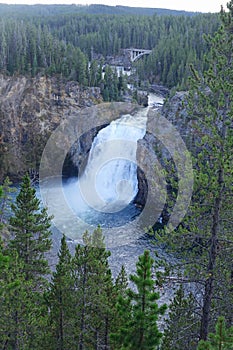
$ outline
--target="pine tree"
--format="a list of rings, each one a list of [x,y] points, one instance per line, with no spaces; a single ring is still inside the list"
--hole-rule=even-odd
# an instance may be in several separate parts
[[[1,238],[0,239],[0,274],[1,272],[0,277],[1,286],[4,286],[4,276],[3,272],[8,269],[9,265],[9,260],[10,260],[9,256],[5,255],[3,249],[3,242]],[[0,297],[3,293],[3,287],[1,287],[0,293]]]
[[[216,332],[215,334],[211,333],[208,336],[209,341],[204,341],[202,340],[199,342],[197,350],[232,350],[233,348],[233,327],[231,327],[227,329],[226,326],[225,322],[224,317],[219,317],[215,328]]]
[[[112,323],[111,332],[110,336],[112,348],[117,350],[122,342],[123,332],[119,332],[123,325],[127,323],[129,315],[131,315],[131,305],[129,299],[127,298],[128,286],[128,277],[124,266],[122,266],[120,271],[116,279],[114,289],[114,312],[115,316]]]
[[[9,178],[10,177],[6,177],[3,183],[0,187],[0,226],[1,228],[1,224],[5,223],[9,220],[8,219],[10,212],[10,203],[12,202],[12,198],[11,194],[15,192],[16,190],[15,188],[11,187],[12,183]]]
[[[118,294],[122,296],[126,296],[126,292],[128,288],[128,278],[124,265],[123,265],[117,277],[115,282],[115,286],[116,294]]]
[[[169,307],[169,313],[165,323],[165,328],[162,341],[161,350],[181,350],[195,350],[197,346],[198,338],[199,326],[199,318],[196,314],[196,303],[194,298],[192,294],[185,296],[184,289],[182,284],[177,290],[173,299]]]
[[[91,86],[99,86],[100,82],[102,78],[102,63],[98,64],[99,63],[95,60],[93,60],[90,65],[89,72],[89,81],[88,85]]]
[[[106,101],[118,101],[119,97],[118,86],[118,79],[116,71],[113,71],[111,67],[110,66],[106,66],[105,69],[105,73],[103,81],[104,84],[103,85],[102,94],[105,102]]]
[[[15,250],[8,258],[7,263],[1,266],[0,275],[1,286],[0,301],[0,343],[3,349],[9,350],[13,349],[18,350],[38,349],[42,350],[44,348],[39,346],[40,340],[47,329],[43,327],[44,323],[44,317],[41,306],[39,303],[34,291],[32,281],[26,280],[25,272],[23,274],[23,262],[19,257]],[[4,257],[6,259],[5,254]]]
[[[208,38],[211,48],[209,62],[209,68],[200,79],[193,77],[193,87],[190,97],[192,101],[191,105],[194,115],[198,115],[198,122],[197,131],[200,136],[199,148],[201,146],[201,153],[195,155],[196,160],[194,164],[196,173],[196,181],[194,201],[195,218],[190,226],[193,232],[197,232],[202,241],[201,245],[203,249],[202,256],[206,265],[204,287],[200,334],[200,339],[206,340],[209,328],[213,303],[213,298],[217,291],[215,279],[223,274],[232,267],[229,259],[233,258],[233,244],[229,222],[233,216],[232,205],[230,197],[233,173],[231,165],[233,161],[232,152],[233,141],[232,126],[233,120],[232,107],[233,79],[232,59],[233,55],[233,33],[230,32],[225,23],[225,18],[223,15],[223,25],[212,39]],[[229,6],[231,22],[233,22],[233,1]],[[225,281],[218,278],[219,282],[224,286]],[[198,225],[197,217],[201,218],[201,225]],[[229,307],[225,305],[225,310]]]
[[[50,288],[46,296],[48,302],[49,314],[48,333],[44,341],[49,349],[61,350],[70,349],[68,350],[76,349],[74,338],[75,327],[74,312],[75,303],[74,300],[74,285],[71,268],[71,255],[67,245],[65,236],[63,236],[61,240],[61,247],[58,255],[59,259],[55,271],[52,275],[52,280],[50,284]]]
[[[154,261],[150,256],[149,251],[145,251],[143,255],[139,257],[139,259],[136,265],[136,274],[130,276],[130,281],[135,284],[136,290],[130,289],[127,292],[127,298],[121,297],[119,299],[118,313],[124,317],[125,322],[121,325],[119,329],[112,337],[117,344],[116,349],[139,350],[156,349],[160,342],[162,335],[158,328],[158,319],[160,315],[163,315],[166,309],[166,305],[158,306],[157,301],[159,298],[159,293],[154,291],[155,289],[155,282],[152,278],[152,269]]]
[[[6,241],[10,239],[9,223],[10,211],[10,206],[13,199],[12,193],[13,194],[16,190],[15,188],[11,186],[13,184],[7,176],[3,183],[0,187],[0,238],[2,238]]]
[[[110,335],[110,349],[114,349],[117,344],[112,336],[112,333],[115,333],[122,325],[125,321],[124,317],[126,313],[120,314],[117,309],[118,305],[118,302],[119,298],[125,298],[127,294],[128,286],[128,277],[124,266],[122,266],[121,270],[116,278],[115,283],[109,294],[110,294],[109,300],[110,302],[111,313],[110,322],[109,321],[110,325],[108,332]]]
[[[23,179],[19,193],[14,204],[12,204],[12,210],[14,215],[10,219],[11,228],[14,236],[9,245],[9,250],[16,250],[20,258],[24,263],[23,269],[27,280],[33,279],[39,289],[41,281],[41,276],[45,276],[49,272],[48,263],[44,255],[51,248],[51,241],[50,237],[51,233],[49,229],[51,224],[46,209],[41,209],[39,200],[36,196],[36,190],[31,187],[29,175],[25,175]]]
[[[195,180],[191,204],[187,211],[186,217],[180,226],[164,239],[176,254],[180,253],[184,261],[186,277],[183,281],[196,283],[199,287],[200,299],[196,305],[199,306],[200,322],[199,338],[205,340],[213,325],[213,321],[220,312],[225,316],[228,323],[232,318],[232,288],[233,284],[232,273],[233,245],[231,223],[233,216],[232,198],[233,158],[232,152],[233,142],[233,102],[231,97],[233,93],[233,71],[232,67],[233,53],[233,34],[231,30],[233,21],[233,2],[228,3],[229,13],[222,13],[222,26],[213,37],[206,37],[210,50],[208,57],[208,70],[197,72],[192,66],[192,76],[189,93],[187,100],[189,104],[189,122],[192,126],[192,132],[194,136],[194,142],[192,146],[193,164]]]
[[[110,254],[106,249],[104,243],[104,238],[101,229],[97,228],[91,236],[87,231],[83,236],[85,246],[77,245],[75,255],[73,261],[73,271],[75,282],[76,298],[76,331],[78,350],[91,349],[109,349],[109,339],[110,325],[112,317],[112,303],[111,298],[113,287],[111,272],[108,265],[108,258]]]
[[[3,334],[3,339],[6,349],[43,349],[41,340],[45,332],[46,318],[47,316],[43,296],[44,288],[47,283],[45,276],[48,272],[48,263],[44,256],[51,244],[49,237],[50,235],[49,227],[51,226],[45,209],[40,210],[40,203],[35,194],[35,190],[30,185],[30,180],[28,176],[24,176],[20,191],[12,208],[14,215],[10,218],[11,230],[14,234],[14,238],[9,243],[6,247],[6,253],[9,257],[9,264],[3,273],[3,292],[1,306],[1,314],[5,316],[1,318]]]

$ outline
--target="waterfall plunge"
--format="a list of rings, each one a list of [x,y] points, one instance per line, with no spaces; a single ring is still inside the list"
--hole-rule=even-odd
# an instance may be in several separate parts
[[[93,210],[103,214],[110,213],[115,213],[123,210],[134,198],[138,191],[137,168],[136,156],[137,146],[137,140],[144,137],[146,130],[147,114],[148,110],[145,109],[134,115],[125,115],[99,131],[92,144],[86,168],[81,178],[70,182],[65,188],[65,193],[71,208],[78,214],[83,213],[87,215],[91,212],[93,216]]]

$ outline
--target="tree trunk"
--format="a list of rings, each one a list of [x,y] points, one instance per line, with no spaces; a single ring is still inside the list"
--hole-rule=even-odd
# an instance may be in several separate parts
[[[107,315],[105,318],[105,326],[104,341],[104,350],[109,350],[109,320]]]
[[[85,262],[84,267],[84,272],[82,284],[83,292],[82,299],[82,303],[81,320],[80,329],[79,346],[79,350],[83,350],[84,348],[84,336],[85,326],[86,306],[86,287],[87,271],[87,267]]]
[[[59,299],[60,305],[60,309],[59,326],[59,334],[60,342],[59,349],[62,350],[64,349],[64,333],[63,316],[63,308],[62,301],[62,297],[60,294],[60,301]]]
[[[222,115],[223,122],[220,134],[222,141],[222,143],[220,147],[218,163],[219,169],[218,168],[217,183],[218,189],[214,204],[212,219],[211,237],[210,241],[209,260],[207,270],[207,279],[205,283],[205,288],[203,300],[202,316],[201,320],[200,337],[201,340],[207,340],[210,318],[211,306],[214,288],[214,278],[217,254],[217,250],[219,230],[220,212],[221,207],[223,199],[224,181],[224,166],[222,163],[222,159],[224,159],[224,144],[226,139],[227,129],[226,124],[227,116],[227,112],[229,109],[229,96],[226,96],[226,102],[225,109]]]
[[[212,300],[214,287],[214,278],[216,261],[217,255],[217,251],[218,235],[219,227],[220,209],[222,201],[222,196],[223,174],[223,169],[219,169],[218,184],[220,188],[219,195],[215,201],[213,217],[213,222],[211,232],[211,242],[209,254],[209,260],[207,270],[207,279],[205,283],[205,287],[203,301],[202,313],[200,333],[200,340],[207,340],[209,326],[211,307]]]

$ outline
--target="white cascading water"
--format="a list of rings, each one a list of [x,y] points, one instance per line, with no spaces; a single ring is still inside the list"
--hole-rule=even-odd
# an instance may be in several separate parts
[[[136,154],[137,148],[137,141],[145,136],[148,109],[145,109],[134,115],[125,115],[113,122],[108,126],[100,130],[93,141],[85,171],[81,178],[70,184],[66,190],[67,196],[69,199],[69,204],[75,212],[87,212],[91,208],[99,212],[106,213],[112,213],[117,212],[125,208],[134,198],[138,191],[137,168]]]

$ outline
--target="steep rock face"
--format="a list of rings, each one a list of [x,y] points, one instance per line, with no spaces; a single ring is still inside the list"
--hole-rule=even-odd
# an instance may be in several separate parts
[[[63,169],[63,174],[69,176],[78,176],[82,175],[85,169],[88,159],[90,148],[91,150],[92,143],[99,130],[108,125],[108,124],[104,125],[99,126],[101,127],[96,127],[92,128],[87,132],[80,136],[80,137],[73,145],[70,150],[66,158]]]
[[[135,199],[135,202],[142,206],[146,203],[148,191],[148,186],[147,179],[153,179],[155,175],[153,164],[160,163],[162,167],[166,167],[172,160],[170,153],[166,148],[156,137],[156,129],[160,120],[159,116],[165,117],[175,128],[179,133],[186,145],[187,149],[193,149],[194,143],[193,136],[193,126],[186,109],[186,103],[187,92],[178,92],[169,100],[168,100],[164,106],[158,109],[148,113],[147,131],[143,139],[138,141],[137,158],[137,162],[140,166],[142,170],[138,170],[139,193]]]
[[[64,166],[68,169],[67,173],[63,171],[63,174],[76,175],[81,175],[85,168],[88,158],[89,152],[91,148],[94,137],[96,136],[99,130],[105,127],[109,124],[114,120],[119,119],[122,115],[129,114],[133,114],[142,108],[135,104],[124,102],[112,102],[110,103],[103,103],[96,106],[92,108],[92,107],[79,112],[78,127],[83,133],[77,139],[72,146],[66,158]],[[73,129],[77,126],[75,121]]]
[[[8,174],[12,180],[17,180],[27,171],[38,172],[43,151],[47,141],[56,128],[61,125],[67,123],[72,128],[77,131],[77,138],[73,145],[69,145],[70,149],[67,154],[63,168],[65,174],[80,174],[85,166],[89,152],[93,139],[101,128],[107,125],[113,120],[117,119],[122,115],[128,113],[132,113],[137,110],[138,106],[127,102],[121,103],[103,103],[99,88],[83,88],[79,86],[77,82],[68,82],[58,77],[38,77],[29,79],[25,77],[5,77],[0,74],[0,182]],[[60,153],[64,152],[69,144],[68,136],[64,135],[61,144],[57,147],[56,151]],[[84,132],[80,136],[80,130]],[[56,163],[56,155],[54,159]]]
[[[155,164],[157,160],[154,147],[156,142],[155,138],[150,134],[147,131],[143,139],[138,140],[137,147],[137,153],[136,158],[137,156],[138,171],[137,169],[138,185],[139,190],[134,202],[141,206],[144,206],[146,202],[148,193],[148,179],[153,178],[153,164]]]
[[[191,118],[187,110],[187,102],[188,92],[180,91],[182,92],[178,92],[166,102],[161,111],[162,115],[173,124],[178,131],[181,137],[185,143],[188,149],[193,149],[194,134],[193,121],[194,118]]]
[[[59,125],[61,121],[67,118],[71,115],[78,115],[80,110],[85,107],[90,107],[102,101],[99,88],[82,89],[77,82],[66,82],[59,78],[38,77],[29,79],[25,77],[6,77],[0,74],[0,161],[0,181],[8,174],[12,179],[16,179],[31,168],[38,169],[41,155],[45,144],[52,131]]]

